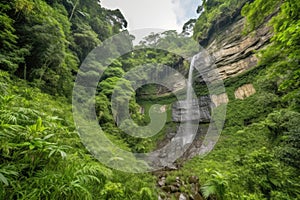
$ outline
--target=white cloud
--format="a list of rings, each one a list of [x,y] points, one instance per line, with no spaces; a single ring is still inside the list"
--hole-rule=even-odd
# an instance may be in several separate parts
[[[147,29],[144,36],[149,34],[151,32],[159,32],[157,31],[153,31],[154,29],[167,30],[176,30],[179,32],[181,32],[183,24],[190,19],[196,17],[196,10],[198,5],[200,4],[201,0],[101,0],[101,6],[112,9],[120,9],[122,13],[128,22],[128,30],[131,31],[139,29]],[[139,38],[142,36],[138,36]]]
[[[119,8],[125,17],[128,22],[129,30],[139,29],[146,28],[156,28],[178,30],[182,28],[177,24],[175,11],[174,13],[173,9],[173,5],[171,0],[101,0],[101,6],[113,9]]]
[[[176,14],[177,23],[181,25],[181,26],[190,19],[193,18],[197,18],[198,14],[196,12],[197,8],[201,3],[203,1],[199,0],[172,0],[172,2],[174,6],[173,8]]]

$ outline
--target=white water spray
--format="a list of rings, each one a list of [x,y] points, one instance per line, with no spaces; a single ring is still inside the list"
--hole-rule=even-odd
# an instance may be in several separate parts
[[[187,86],[186,101],[185,100],[186,108],[186,115],[185,117],[187,120],[184,127],[184,133],[185,131],[183,143],[184,145],[192,142],[193,140],[193,135],[190,134],[190,133],[192,129],[192,120],[193,112],[194,112],[192,108],[193,108],[193,90],[192,86],[193,82],[193,72],[196,60],[198,59],[198,55],[194,55],[196,56],[193,56],[191,61],[189,70]]]

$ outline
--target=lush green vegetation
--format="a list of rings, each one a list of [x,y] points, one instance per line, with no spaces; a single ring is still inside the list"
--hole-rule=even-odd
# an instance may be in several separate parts
[[[0,4],[1,29],[0,34],[0,86],[0,153],[0,199],[153,199],[156,195],[154,188],[154,178],[147,174],[134,175],[122,173],[106,167],[93,158],[82,144],[73,124],[70,100],[72,87],[77,69],[87,54],[102,41],[126,27],[126,22],[119,10],[107,10],[101,7],[97,1],[65,0],[50,1],[38,0],[18,0],[10,1],[2,0]],[[119,67],[106,72],[106,77],[119,77],[123,72]],[[110,139],[123,148],[128,149],[128,144],[111,134]],[[97,102],[106,103],[107,97],[99,93]],[[112,120],[108,112],[104,112],[104,118],[99,116],[99,120]],[[106,94],[104,86],[100,93]]]
[[[299,199],[299,156],[299,127],[300,113],[293,109],[292,104],[286,105],[282,97],[266,89],[266,85],[261,85],[261,78],[265,77],[268,70],[260,67],[225,82],[227,94],[229,95],[230,102],[227,106],[227,113],[225,126],[217,145],[211,153],[205,156],[192,159],[184,164],[183,168],[177,171],[169,173],[170,178],[179,176],[186,180],[192,175],[197,175],[200,179],[202,195],[215,199]],[[237,88],[246,83],[253,83],[258,90],[257,93],[244,100],[235,100],[234,96],[234,92]]]
[[[156,186],[157,178],[151,174],[131,174],[108,168],[96,160],[83,146],[74,125],[70,100],[73,83],[78,67],[90,51],[107,38],[123,30],[128,25],[119,10],[109,10],[102,8],[98,1],[74,0],[0,0],[0,154],[0,199],[157,199],[158,194],[164,196]],[[299,28],[300,3],[296,0],[248,1],[226,0],[206,0],[198,10],[202,14],[195,23],[194,38],[198,41],[208,41],[211,36],[233,20],[241,12],[246,19],[245,34],[261,26],[270,15],[274,15],[268,24],[273,27],[274,34],[268,47],[257,53],[260,60],[258,66],[236,77],[225,80],[226,91],[229,97],[225,126],[219,141],[214,150],[206,156],[193,158],[185,163],[181,169],[168,172],[166,181],[170,183],[178,177],[186,182],[193,175],[199,177],[199,194],[208,199],[243,199],[247,200],[276,199],[300,199],[300,124],[300,91],[299,87],[300,33]],[[162,140],[167,132],[173,132],[177,125],[171,119],[171,105],[176,99],[167,88],[154,84],[142,86],[135,93],[130,83],[122,76],[137,66],[154,63],[167,65],[183,73],[187,73],[188,63],[181,57],[187,52],[197,52],[194,43],[182,34],[178,34],[174,31],[169,31],[159,34],[150,34],[139,45],[140,49],[122,56],[113,62],[102,76],[98,86],[95,107],[99,123],[110,140],[121,148],[133,152],[149,152],[155,148],[158,141]],[[111,96],[115,87],[133,92],[134,97],[130,96],[129,107],[132,119],[139,125],[147,125],[150,120],[148,114],[152,104],[166,105],[167,119],[166,125],[157,135],[145,139],[133,137],[126,134],[117,127],[111,109]],[[235,99],[234,92],[237,88],[251,82],[256,89],[257,93],[243,100]],[[195,82],[196,95],[204,95],[208,93],[206,86]],[[186,185],[182,185],[179,192],[192,194],[192,189]],[[153,76],[162,77],[168,72],[159,67]],[[142,83],[147,80],[146,73],[141,73],[136,81]],[[119,101],[127,101],[128,93],[123,92]],[[142,106],[146,115],[139,113]],[[125,119],[123,125],[128,128]]]
[[[75,73],[79,65],[90,51],[104,40],[113,34],[117,33],[122,29],[128,25],[119,10],[107,10],[101,7],[97,1],[69,0],[15,0],[11,1],[1,0],[0,5],[1,30],[0,37],[1,39],[0,44],[1,48],[0,67],[30,82],[44,91],[49,93],[70,96]]]
[[[257,53],[260,58],[259,66],[239,76],[225,81],[226,90],[230,100],[227,109],[226,123],[220,139],[214,150],[207,156],[200,158],[195,158],[187,162],[182,169],[169,174],[170,178],[178,176],[188,178],[191,174],[199,176],[203,196],[213,199],[300,199],[299,170],[299,123],[300,119],[299,106],[299,44],[300,40],[299,21],[300,6],[299,1],[288,0],[284,1],[266,1],[256,0],[251,3],[247,3],[242,10],[242,14],[246,17],[247,21],[245,28],[245,32],[253,31],[264,23],[266,18],[270,15],[274,15],[268,24],[274,28],[274,35],[271,40],[272,44],[265,49]],[[194,37],[203,40],[208,36],[209,31],[220,18],[220,15],[212,13],[220,11],[222,2],[213,1],[204,1],[204,11],[196,23]],[[244,100],[235,100],[234,91],[245,83],[252,83],[257,90],[256,94]],[[235,1],[225,1],[229,4]],[[226,12],[221,14],[226,15],[231,13]]]
[[[112,170],[102,165],[90,155],[82,144],[73,124],[71,106],[66,98],[62,97],[55,97],[42,93],[39,89],[28,86],[26,82],[16,78],[10,79],[8,73],[1,71],[0,76],[1,89],[0,112],[0,117],[1,121],[0,128],[1,159],[0,170],[0,198],[3,199],[141,199],[144,194],[154,199],[155,191],[148,189],[154,187],[154,178],[147,174],[127,174]],[[113,141],[124,148],[128,148],[125,143],[111,136]]]
[[[246,2],[251,0],[203,0],[201,5],[198,8],[197,12],[202,14],[200,16],[196,21],[194,27],[194,33],[193,37],[203,45],[207,45],[208,41],[213,34],[216,34],[224,28],[226,24],[230,24],[239,14],[240,10]]]
[[[281,95],[286,104],[291,104],[295,110],[299,111],[299,91],[300,93],[299,84],[299,64],[300,54],[299,49],[300,33],[299,31],[300,5],[299,1],[288,0],[283,2],[274,0],[276,1],[269,1],[271,2],[270,6],[266,5],[261,1],[255,1],[251,4],[248,4],[244,7],[242,12],[247,19],[248,24],[247,29],[251,30],[260,25],[270,12],[271,13],[278,12],[278,14],[270,20],[269,25],[273,27],[274,31],[274,35],[272,38],[272,45],[260,53],[260,65],[267,66],[267,72],[265,77],[262,77],[262,83],[269,86],[275,93]],[[256,13],[266,13],[258,19],[255,16],[259,15]],[[266,11],[261,11],[262,8]]]

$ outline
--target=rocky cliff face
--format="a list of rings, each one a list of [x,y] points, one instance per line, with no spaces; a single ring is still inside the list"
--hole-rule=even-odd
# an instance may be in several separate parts
[[[207,40],[205,48],[206,48],[207,52],[213,56],[213,65],[215,65],[214,69],[206,65],[202,70],[202,74],[196,74],[194,78],[200,84],[205,84],[206,81],[212,82],[219,79],[226,79],[237,75],[257,65],[258,60],[255,55],[255,51],[262,49],[268,45],[272,36],[270,29],[266,24],[257,29],[255,32],[245,35],[243,34],[245,19],[237,16],[234,22],[230,25],[227,24],[219,33],[215,33],[209,38]],[[200,127],[195,138],[189,147],[187,147],[179,144],[183,136],[177,135],[174,133],[167,133],[165,140],[160,144],[162,145],[171,141],[176,140],[180,141],[174,145],[177,148],[171,153],[166,151],[158,153],[160,159],[155,161],[155,165],[160,166],[166,166],[164,162],[166,160],[173,157],[176,152],[186,151],[181,157],[177,164],[196,155],[202,154],[201,149],[203,137],[208,130],[204,128],[211,119],[211,115],[210,111],[212,107],[217,107],[223,104],[227,104],[229,100],[228,96],[225,92],[220,94],[212,94],[208,96],[202,96],[197,99],[193,99],[192,106],[194,112],[189,116],[186,115],[187,106],[185,101],[181,101],[175,102],[172,106],[172,119],[176,122],[185,122],[189,120],[193,120],[200,119]],[[236,89],[234,94],[236,99],[243,99],[253,95],[256,91],[252,84],[250,83],[242,86]],[[194,64],[196,69],[198,65],[202,67],[204,66],[201,62],[204,60],[199,59],[199,63]],[[187,130],[179,130],[178,133],[181,133]],[[205,58],[210,56],[204,56]]]
[[[217,68],[217,73],[219,74],[220,78],[225,79],[230,77],[235,76],[249,69],[257,64],[257,59],[254,53],[257,50],[262,49],[269,44],[270,39],[272,35],[269,27],[265,24],[252,33],[248,34],[243,34],[245,19],[241,17],[237,17],[234,23],[226,27],[209,40],[208,44],[204,47],[215,57],[215,64]]]
[[[178,101],[172,104],[172,120],[176,122],[184,122],[190,120],[196,120],[200,119],[200,122],[209,122],[210,120],[210,109],[212,105],[212,103],[209,96],[202,96],[198,98],[200,99],[193,99],[192,102],[192,111],[191,116],[187,116],[187,102],[185,101]]]

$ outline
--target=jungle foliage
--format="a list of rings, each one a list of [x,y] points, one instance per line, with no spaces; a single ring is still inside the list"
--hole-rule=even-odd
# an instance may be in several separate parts
[[[79,65],[91,50],[107,38],[125,28],[128,24],[119,10],[109,10],[102,8],[98,1],[68,0],[15,0],[11,1],[1,0],[0,5],[1,31],[0,35],[1,41],[0,45],[1,47],[0,68],[8,71],[24,79],[29,81],[36,86],[51,94],[70,96],[75,73]]]
[[[0,198],[3,199],[140,199],[147,194],[152,200],[156,195],[156,191],[148,189],[154,187],[154,178],[147,174],[126,174],[106,167],[96,160],[85,148],[82,143],[74,126],[72,115],[72,108],[66,97],[55,97],[41,92],[41,90],[35,87],[30,87],[27,82],[16,78],[9,78],[9,74],[1,70],[0,73],[1,95],[0,102],[0,150],[1,154],[0,161]],[[124,149],[128,149],[128,144],[112,136],[109,138]]]
[[[277,0],[267,1],[256,0],[246,2],[241,11],[242,15],[246,18],[245,34],[249,34],[261,26],[272,26],[274,33],[269,46],[263,50],[256,52],[259,58],[259,62],[257,67],[243,74],[225,81],[226,90],[230,100],[228,105],[225,126],[217,145],[211,153],[201,158],[195,158],[187,162],[181,170],[169,174],[173,177],[182,176],[187,178],[186,173],[200,176],[201,191],[203,196],[210,199],[296,199],[300,199],[299,186],[299,123],[300,119],[299,106],[299,49],[300,39],[299,22],[300,6],[299,1],[290,0],[284,1]],[[220,18],[218,12],[233,1],[211,1],[203,1],[203,13],[199,18],[194,29],[194,37],[201,41],[207,37],[209,32]],[[243,100],[235,99],[234,94],[235,89],[247,83],[252,83],[257,90],[256,94]],[[225,16],[232,12],[221,12]]]
[[[203,0],[201,5],[198,7],[197,12],[201,14],[195,23],[194,28],[193,36],[195,40],[199,41],[201,44],[205,46],[212,35],[216,34],[224,28],[228,24],[232,23],[236,17],[240,15],[240,11],[245,3],[252,0]]]
[[[0,0],[0,170],[0,199],[157,199],[160,192],[156,187],[156,177],[149,173],[133,174],[122,172],[106,167],[95,159],[82,144],[74,125],[70,98],[75,76],[80,65],[92,49],[114,34],[126,29],[127,23],[119,10],[109,10],[101,7],[101,2],[94,0]],[[229,100],[224,128],[217,145],[211,153],[202,157],[196,157],[186,162],[180,170],[168,172],[167,180],[175,180],[178,175],[183,181],[194,175],[198,176],[200,185],[199,192],[204,198],[221,200],[232,199],[257,200],[266,199],[300,199],[300,162],[300,127],[300,91],[299,87],[300,33],[299,29],[300,3],[296,0],[241,0],[204,0],[198,11],[201,15],[195,22],[194,37],[197,41],[208,41],[212,33],[221,31],[223,25],[230,23],[241,13],[246,19],[245,34],[250,34],[258,27],[264,25],[268,17],[272,16],[268,24],[273,27],[274,34],[268,47],[256,53],[260,60],[258,66],[238,76],[224,81]],[[110,140],[126,151],[144,153],[155,149],[158,140],[162,139],[167,131],[174,130],[176,124],[170,120],[171,105],[176,99],[167,89],[155,84],[145,85],[134,92],[131,83],[122,76],[140,65],[155,64],[166,64],[186,75],[188,64],[181,55],[188,51],[197,51],[186,35],[170,31],[158,34],[153,33],[143,39],[138,46],[138,50],[128,53],[113,61],[104,73],[98,85],[95,109],[97,113],[97,120]],[[137,125],[147,125],[150,119],[147,115],[152,104],[166,105],[168,115],[167,124],[157,136],[144,139],[130,136],[119,129],[111,109],[112,105],[111,97],[116,87],[120,93],[119,102],[123,103],[128,101],[131,117]],[[234,91],[245,83],[252,83],[257,90],[255,94],[243,100],[234,99]],[[158,67],[152,77],[162,77],[168,72]],[[146,72],[141,72],[136,78],[137,82],[144,83],[147,79]],[[183,185],[178,192],[191,193],[191,188],[187,188]],[[198,85],[199,94],[206,94],[208,89]],[[145,115],[140,112],[141,106],[145,107]],[[124,119],[123,126],[131,128],[128,124]]]

